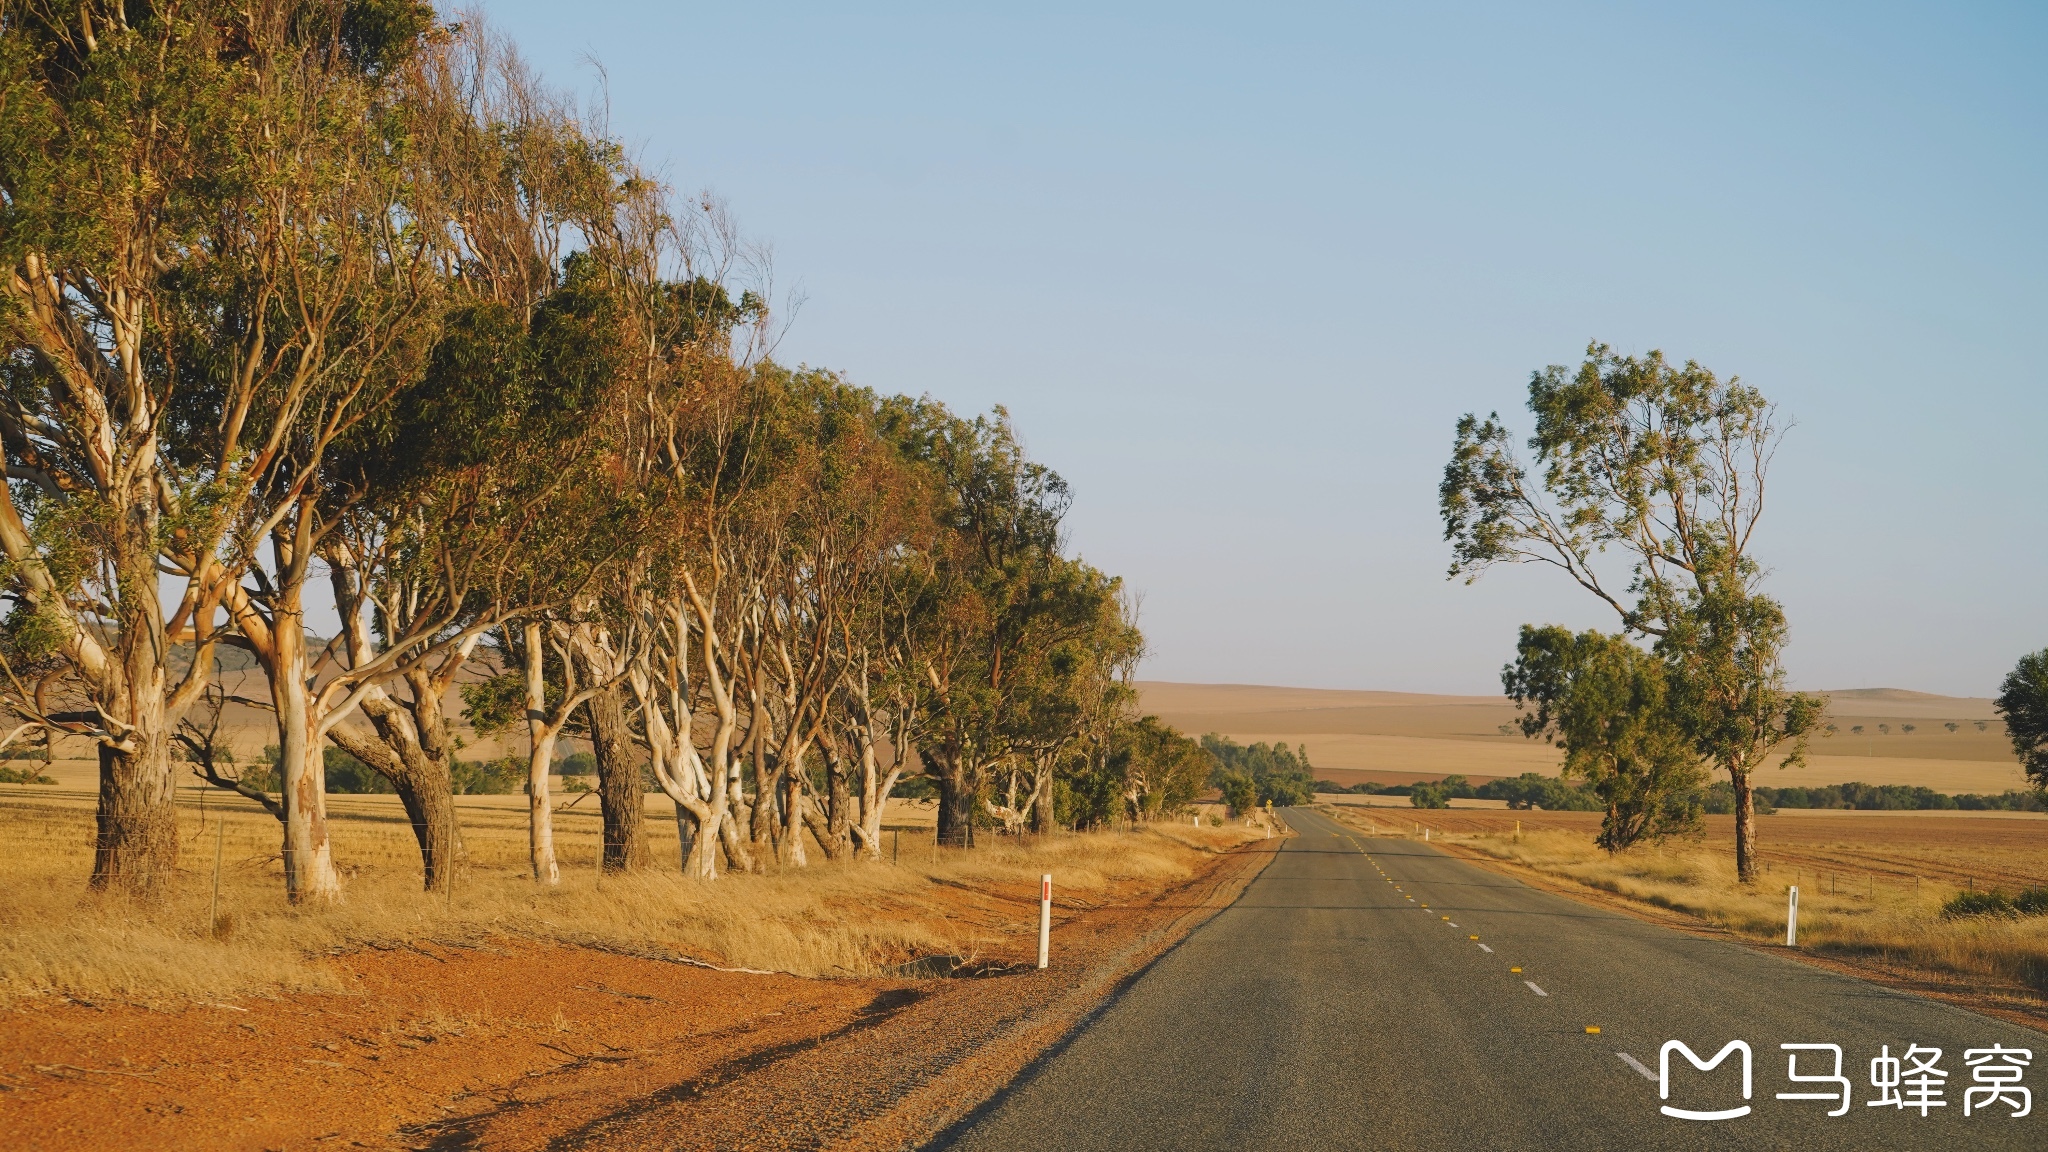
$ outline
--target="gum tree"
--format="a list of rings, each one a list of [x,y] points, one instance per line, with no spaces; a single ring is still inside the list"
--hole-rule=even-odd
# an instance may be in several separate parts
[[[309,555],[296,519],[310,497],[322,450],[404,373],[396,368],[431,287],[396,221],[404,178],[391,112],[394,83],[431,30],[428,8],[390,0],[284,3],[255,9],[210,2],[138,6],[94,0],[68,7],[17,0],[0,9],[0,264],[0,323],[8,342],[6,398],[0,421],[9,475],[0,533],[17,609],[9,628],[10,662],[37,666],[38,680],[5,676],[0,703],[30,727],[88,737],[99,746],[101,776],[94,886],[154,892],[175,863],[170,738],[178,716],[206,691],[221,606],[230,610],[263,542],[277,544],[288,567]],[[301,754],[286,782],[287,871],[324,891],[318,777],[308,778]],[[293,594],[273,583],[257,589],[286,631],[301,627]],[[172,644],[182,630],[193,637],[193,659],[175,674]],[[183,586],[168,612],[160,601],[160,567]]]
[[[1696,795],[1706,778],[1692,740],[1670,705],[1669,673],[1664,663],[1624,637],[1589,630],[1576,634],[1558,626],[1523,627],[1517,646],[1517,660],[1502,670],[1504,691],[1519,705],[1532,709],[1518,721],[1525,736],[1548,738],[1565,753],[1563,775],[1583,778],[1606,806],[1598,844],[1612,853],[1624,850],[1643,840],[1697,829],[1700,813]]]
[[[1647,637],[1670,671],[1670,706],[1704,760],[1728,773],[1735,788],[1736,866],[1745,883],[1758,874],[1752,772],[1781,747],[1787,764],[1799,761],[1825,701],[1787,690],[1781,656],[1787,624],[1781,605],[1760,590],[1765,572],[1750,550],[1764,510],[1767,473],[1782,436],[1773,404],[1737,379],[1721,380],[1694,361],[1675,367],[1658,352],[1631,358],[1595,342],[1576,372],[1556,365],[1533,374],[1528,392],[1536,475],[1519,460],[1509,431],[1495,415],[1461,417],[1440,490],[1440,510],[1453,554],[1449,575],[1471,581],[1497,563],[1534,563],[1554,567],[1616,612],[1625,633]],[[1603,569],[1601,555],[1611,550],[1625,558],[1625,576]]]
[[[2048,788],[2048,648],[2022,657],[2003,682],[1995,706],[2005,724],[2015,754],[2036,788]],[[1983,722],[1977,722],[1980,730],[1987,726]]]

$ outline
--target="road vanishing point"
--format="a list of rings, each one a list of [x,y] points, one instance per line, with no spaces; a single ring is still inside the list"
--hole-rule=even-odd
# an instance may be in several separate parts
[[[2017,1120],[2010,1101],[1963,1110],[1974,1077],[1964,1053],[1999,1046],[2036,1053],[2021,1086],[2048,1092],[2048,1047],[2037,1032],[1801,963],[1767,950],[1696,937],[1552,895],[1409,840],[1367,837],[1310,810],[1286,812],[1296,832],[1237,900],[1149,967],[1085,1025],[933,1146],[965,1152],[1251,1149],[1784,1149],[2048,1149],[2048,1099]],[[1913,1046],[1937,1048],[1941,1107],[1870,1106],[1874,1056],[1902,1057]],[[1743,1099],[1739,1051],[1709,1072],[1673,1052],[1669,1099],[1659,1099],[1659,1051],[1675,1039],[1707,1061],[1735,1039],[1753,1051],[1752,1094]],[[1804,1076],[1834,1072],[1831,1053],[1781,1051],[1780,1044],[1839,1044],[1852,1101],[1838,1118],[1840,1085],[1789,1082],[1790,1057]],[[1715,1122],[1669,1118],[1661,1107],[1717,1112],[1747,1106],[1748,1114]],[[1779,1092],[1832,1093],[1838,1101],[1777,1100]]]

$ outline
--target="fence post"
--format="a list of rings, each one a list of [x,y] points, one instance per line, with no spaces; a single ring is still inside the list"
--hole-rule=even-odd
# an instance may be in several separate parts
[[[1786,937],[1786,947],[1797,947],[1797,929],[1799,890],[1797,885],[1789,886],[1788,895],[1788,907]]]
[[[1048,968],[1049,960],[1050,903],[1052,879],[1051,874],[1042,874],[1041,915],[1039,929],[1038,961],[1037,968],[1042,969]]]
[[[215,820],[217,833],[216,846],[216,856],[214,864],[212,892],[209,915],[209,937],[219,937],[218,903],[224,839],[224,816]]]

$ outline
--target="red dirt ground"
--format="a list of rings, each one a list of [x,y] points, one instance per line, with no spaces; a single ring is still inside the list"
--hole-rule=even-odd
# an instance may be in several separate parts
[[[509,941],[485,948],[426,945],[348,953],[333,961],[360,987],[361,995],[311,995],[159,1011],[135,1005],[75,1002],[0,1012],[0,1145],[24,1149],[641,1148],[892,1148],[917,1144],[966,1115],[1134,972],[1231,899],[1270,856],[1263,841],[1220,857],[1198,876],[1166,892],[1116,889],[1102,905],[1057,911],[1055,965],[1044,973],[1023,966],[1034,934],[1019,931],[992,961],[1019,965],[1008,974],[976,978],[818,980],[717,971],[637,956]],[[1035,919],[1034,892],[1012,900],[962,892],[972,911]]]

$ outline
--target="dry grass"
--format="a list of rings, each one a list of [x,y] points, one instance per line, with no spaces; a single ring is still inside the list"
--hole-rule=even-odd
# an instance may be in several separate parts
[[[1954,845],[1947,852],[1920,832],[1926,821],[1879,814],[1841,814],[1817,824],[1833,825],[1836,835],[1811,846],[1773,839],[1773,818],[1766,818],[1761,833],[1776,848],[1773,874],[1757,886],[1740,885],[1723,837],[1638,848],[1612,857],[1594,845],[1591,830],[1539,826],[1518,834],[1506,825],[1521,813],[1493,817],[1461,812],[1451,819],[1436,813],[1433,839],[1635,904],[1669,910],[1760,943],[1784,940],[1787,883],[1801,884],[1799,944],[1807,950],[1970,981],[1993,981],[2048,992],[2048,917],[1943,919],[1940,907],[1965,885],[1941,878],[1978,865],[1972,842],[2006,822],[1949,820]],[[1858,856],[1891,857],[1892,867],[1882,872],[1840,868],[1848,839],[1860,840]],[[1404,813],[1396,834],[1405,834],[1412,813]],[[1918,878],[1910,868],[1917,863],[1930,878]],[[1455,820],[1463,830],[1441,827]],[[2027,824],[2038,835],[2039,821]]]
[[[975,957],[1027,927],[1014,909],[1035,902],[1038,874],[1052,871],[1063,904],[1098,902],[1121,884],[1157,890],[1192,874],[1203,859],[1257,833],[1241,828],[1159,826],[1134,834],[1073,835],[961,852],[939,852],[914,826],[902,834],[901,863],[833,865],[697,883],[665,870],[632,877],[597,877],[594,799],[557,815],[557,838],[565,876],[561,886],[543,890],[526,878],[523,797],[464,797],[461,808],[468,856],[451,899],[418,891],[417,852],[396,801],[388,797],[334,797],[334,843],[346,880],[344,900],[332,906],[293,908],[283,898],[276,822],[250,805],[180,804],[180,874],[169,899],[150,907],[88,891],[92,812],[85,796],[10,786],[0,795],[0,1003],[54,995],[156,1002],[343,989],[348,979],[325,959],[358,948],[402,948],[415,941],[487,948],[493,939],[524,938],[812,976],[877,974],[921,956]],[[650,820],[656,869],[672,869],[677,849],[672,821]],[[219,937],[207,931],[217,835],[222,848]]]

